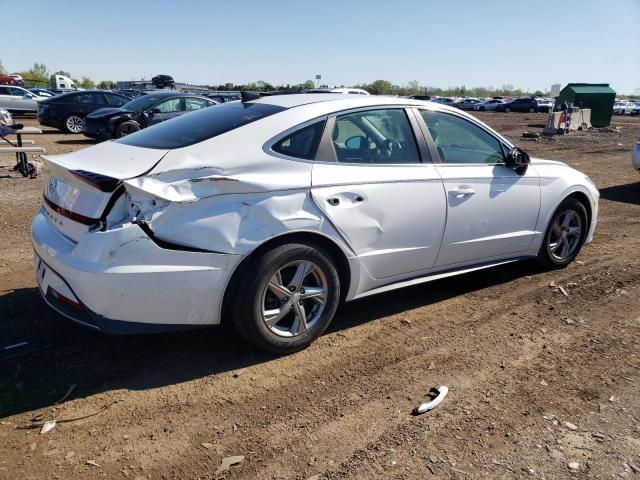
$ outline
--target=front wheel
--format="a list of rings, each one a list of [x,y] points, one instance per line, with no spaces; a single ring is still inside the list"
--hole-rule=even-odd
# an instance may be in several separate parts
[[[588,228],[588,218],[585,206],[579,201],[571,197],[564,200],[556,210],[552,217],[544,237],[543,244],[537,256],[538,263],[544,267],[552,269],[562,268],[575,260],[585,240]]]
[[[253,260],[240,280],[233,301],[233,323],[240,334],[251,343],[260,349],[271,353],[291,353],[307,347],[324,332],[332,320],[338,305],[340,296],[340,283],[337,270],[330,256],[317,246],[298,244],[287,244],[276,247]]]
[[[132,133],[134,133],[140,130],[140,126],[136,122],[132,121],[125,121],[118,125],[115,130],[115,137],[120,138],[124,137]]]

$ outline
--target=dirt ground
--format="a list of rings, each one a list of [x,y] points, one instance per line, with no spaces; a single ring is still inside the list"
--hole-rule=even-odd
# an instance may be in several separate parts
[[[46,173],[31,181],[11,172],[12,156],[0,154],[0,479],[88,479],[101,478],[156,479],[395,479],[640,478],[640,177],[630,166],[631,149],[640,136],[640,118],[616,117],[612,125],[619,131],[595,131],[540,141],[520,140],[523,131],[541,131],[546,114],[486,114],[478,115],[535,156],[565,161],[589,175],[601,190],[600,216],[594,242],[583,249],[578,261],[562,271],[545,272],[528,263],[514,264],[373,297],[342,306],[330,331],[304,352],[278,358],[255,352],[225,328],[158,336],[104,337],[71,324],[49,310],[38,295],[32,269],[29,225],[40,201]],[[50,152],[67,152],[92,144],[84,138],[47,129],[35,140]],[[447,385],[451,392],[437,409],[420,417],[410,413],[432,386]],[[27,425],[57,418],[58,425],[47,434]],[[243,462],[216,473],[225,456],[244,455]],[[29,342],[8,350],[5,346]]]

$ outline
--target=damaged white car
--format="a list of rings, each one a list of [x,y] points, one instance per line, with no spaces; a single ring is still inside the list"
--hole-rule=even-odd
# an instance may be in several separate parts
[[[304,94],[275,96],[226,104],[188,114],[120,139],[68,154],[45,157],[52,174],[44,190],[44,201],[31,226],[38,285],[48,305],[76,322],[110,333],[147,332],[233,322],[239,333],[259,348],[273,352],[291,352],[306,347],[328,327],[341,300],[347,301],[406,286],[531,257],[548,267],[562,267],[573,261],[584,243],[591,241],[597,220],[598,191],[587,176],[560,162],[533,159],[483,123],[457,109],[418,100],[363,95]]]

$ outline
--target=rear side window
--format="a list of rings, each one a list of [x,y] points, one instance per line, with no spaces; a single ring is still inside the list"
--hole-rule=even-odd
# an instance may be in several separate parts
[[[164,149],[172,149],[185,147],[217,136],[287,109],[283,107],[268,104],[247,102],[248,103],[236,102],[218,105],[211,108],[205,108],[147,128],[117,140],[118,143],[145,148]]]
[[[303,128],[289,135],[272,146],[272,150],[276,152],[287,156],[310,160],[314,158],[324,129],[325,120],[322,120]]]

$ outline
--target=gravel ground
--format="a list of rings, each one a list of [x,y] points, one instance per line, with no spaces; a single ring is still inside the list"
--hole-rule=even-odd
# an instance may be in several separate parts
[[[330,331],[304,352],[278,358],[255,352],[224,328],[177,334],[136,337],[104,337],[72,325],[48,309],[38,295],[32,269],[29,226],[40,200],[46,173],[31,181],[12,173],[13,157],[0,153],[0,479],[189,478],[274,479],[605,478],[639,478],[640,467],[640,178],[630,165],[630,151],[640,136],[640,118],[615,117],[612,130],[601,130],[536,141],[519,140],[523,131],[541,131],[546,114],[484,114],[478,116],[535,156],[565,161],[589,175],[601,190],[600,219],[594,242],[583,249],[578,261],[561,271],[545,272],[528,263],[514,264],[372,297],[342,306]],[[51,153],[74,151],[93,142],[47,128],[35,140]],[[413,417],[411,410],[435,385],[448,385],[450,393],[436,411]],[[23,426],[56,418],[58,425],[47,434]],[[245,459],[224,471],[217,471],[224,457],[240,455]],[[8,351],[2,347],[24,341],[28,344]]]

